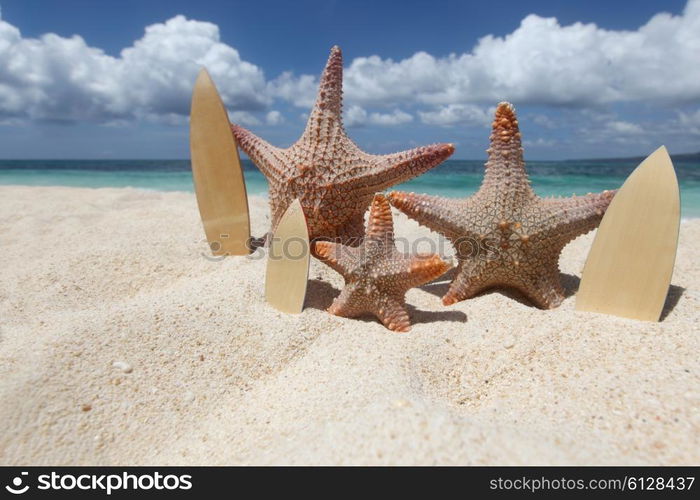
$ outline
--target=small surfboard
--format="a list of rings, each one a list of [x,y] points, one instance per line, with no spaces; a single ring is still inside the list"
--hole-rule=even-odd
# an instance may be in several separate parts
[[[236,142],[232,134],[226,110],[214,83],[204,67],[200,72],[195,84],[192,99],[190,121],[190,143],[193,177],[198,205],[206,236],[213,255],[249,255],[250,226],[247,193]]]
[[[630,175],[613,199],[602,220],[587,258],[576,300],[576,310],[602,313],[648,321],[658,321],[662,312],[672,276],[678,241],[680,222],[680,199],[679,188],[673,165],[665,147],[661,146],[641,163]]]
[[[270,241],[265,284],[265,299],[274,307],[283,312],[295,314],[300,313],[303,308],[307,285],[310,257],[310,249],[306,219],[300,201],[296,198],[283,215]]]

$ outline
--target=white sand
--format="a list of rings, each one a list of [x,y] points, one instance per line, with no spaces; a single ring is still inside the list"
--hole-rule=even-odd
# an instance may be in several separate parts
[[[574,312],[573,296],[554,311],[541,311],[497,291],[445,308],[439,303],[446,281],[408,292],[414,326],[409,334],[392,333],[370,318],[352,321],[325,313],[343,280],[319,262],[313,262],[306,311],[297,316],[279,314],[262,301],[265,260],[246,257],[208,260],[194,195],[121,189],[0,187],[0,192],[0,464],[207,464],[276,463],[561,464],[697,464],[700,460],[700,258],[700,220],[684,221],[667,317],[659,324]],[[574,291],[592,238],[591,233],[566,247],[560,263],[568,289]],[[264,234],[269,224],[266,200],[252,198],[253,234]],[[428,233],[398,214],[396,235],[414,237]]]

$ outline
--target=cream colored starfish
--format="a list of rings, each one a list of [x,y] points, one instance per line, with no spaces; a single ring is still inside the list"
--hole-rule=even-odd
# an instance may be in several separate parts
[[[458,263],[457,274],[442,301],[447,305],[472,297],[485,289],[496,287],[512,287],[520,290],[539,307],[550,308],[558,306],[564,298],[564,290],[560,282],[558,263],[560,252],[571,240],[597,227],[614,195],[613,191],[568,198],[541,199],[532,191],[525,167],[518,124],[513,107],[508,103],[500,103],[496,110],[484,179],[477,193],[466,199],[451,199],[410,193],[394,192],[388,195],[391,203],[413,219],[450,239],[455,247]]]
[[[383,195],[377,194],[372,203],[366,232],[361,246],[353,247],[326,241],[315,241],[314,252],[320,259],[345,277],[345,286],[340,295],[327,310],[333,314],[348,317],[355,317],[365,313],[371,313],[378,317],[387,328],[396,331],[408,331],[410,327],[409,315],[405,307],[405,294],[410,289],[433,280],[447,271],[451,266],[434,254],[407,255],[398,251],[394,244],[393,223],[390,205]]]
[[[363,216],[375,193],[425,172],[450,156],[454,151],[453,144],[438,144],[387,155],[373,155],[363,152],[347,137],[342,122],[342,56],[340,48],[333,47],[321,78],[317,99],[301,139],[285,150],[273,146],[238,125],[232,125],[233,133],[240,146],[268,179],[273,231],[289,204],[298,197],[307,218],[310,239],[336,239],[358,245],[363,232]]]

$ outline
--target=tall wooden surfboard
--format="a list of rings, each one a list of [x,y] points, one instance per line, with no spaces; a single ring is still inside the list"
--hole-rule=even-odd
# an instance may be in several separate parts
[[[286,211],[280,220],[270,241],[265,284],[265,299],[274,307],[283,312],[296,314],[302,311],[307,287],[310,256],[310,249],[306,219],[300,201],[296,198]]]
[[[201,217],[211,250],[214,255],[249,255],[250,226],[247,193],[236,142],[231,131],[230,124],[226,110],[213,81],[206,70],[202,68],[196,81],[192,98],[190,122],[190,140],[191,158],[195,190]]]
[[[680,222],[680,199],[679,188],[673,165],[665,147],[661,146],[641,163],[628,178],[613,199],[601,222],[586,262],[576,300],[576,310],[602,313],[648,321],[658,321],[662,312],[672,276],[678,241]]]

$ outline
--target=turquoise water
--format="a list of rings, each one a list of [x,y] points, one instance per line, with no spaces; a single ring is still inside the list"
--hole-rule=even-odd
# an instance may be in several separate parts
[[[132,187],[168,191],[194,191],[189,160],[0,160],[0,184],[11,185],[71,186],[80,187]],[[637,165],[638,161],[628,160],[597,161],[529,162],[527,166],[535,191],[541,196],[582,194],[617,188]],[[421,176],[397,187],[397,189],[454,197],[462,197],[477,191],[483,175],[483,161],[450,160]],[[700,217],[700,161],[674,161],[681,189],[682,217]],[[250,161],[244,159],[243,164],[247,187],[250,194],[266,194],[268,183]]]

